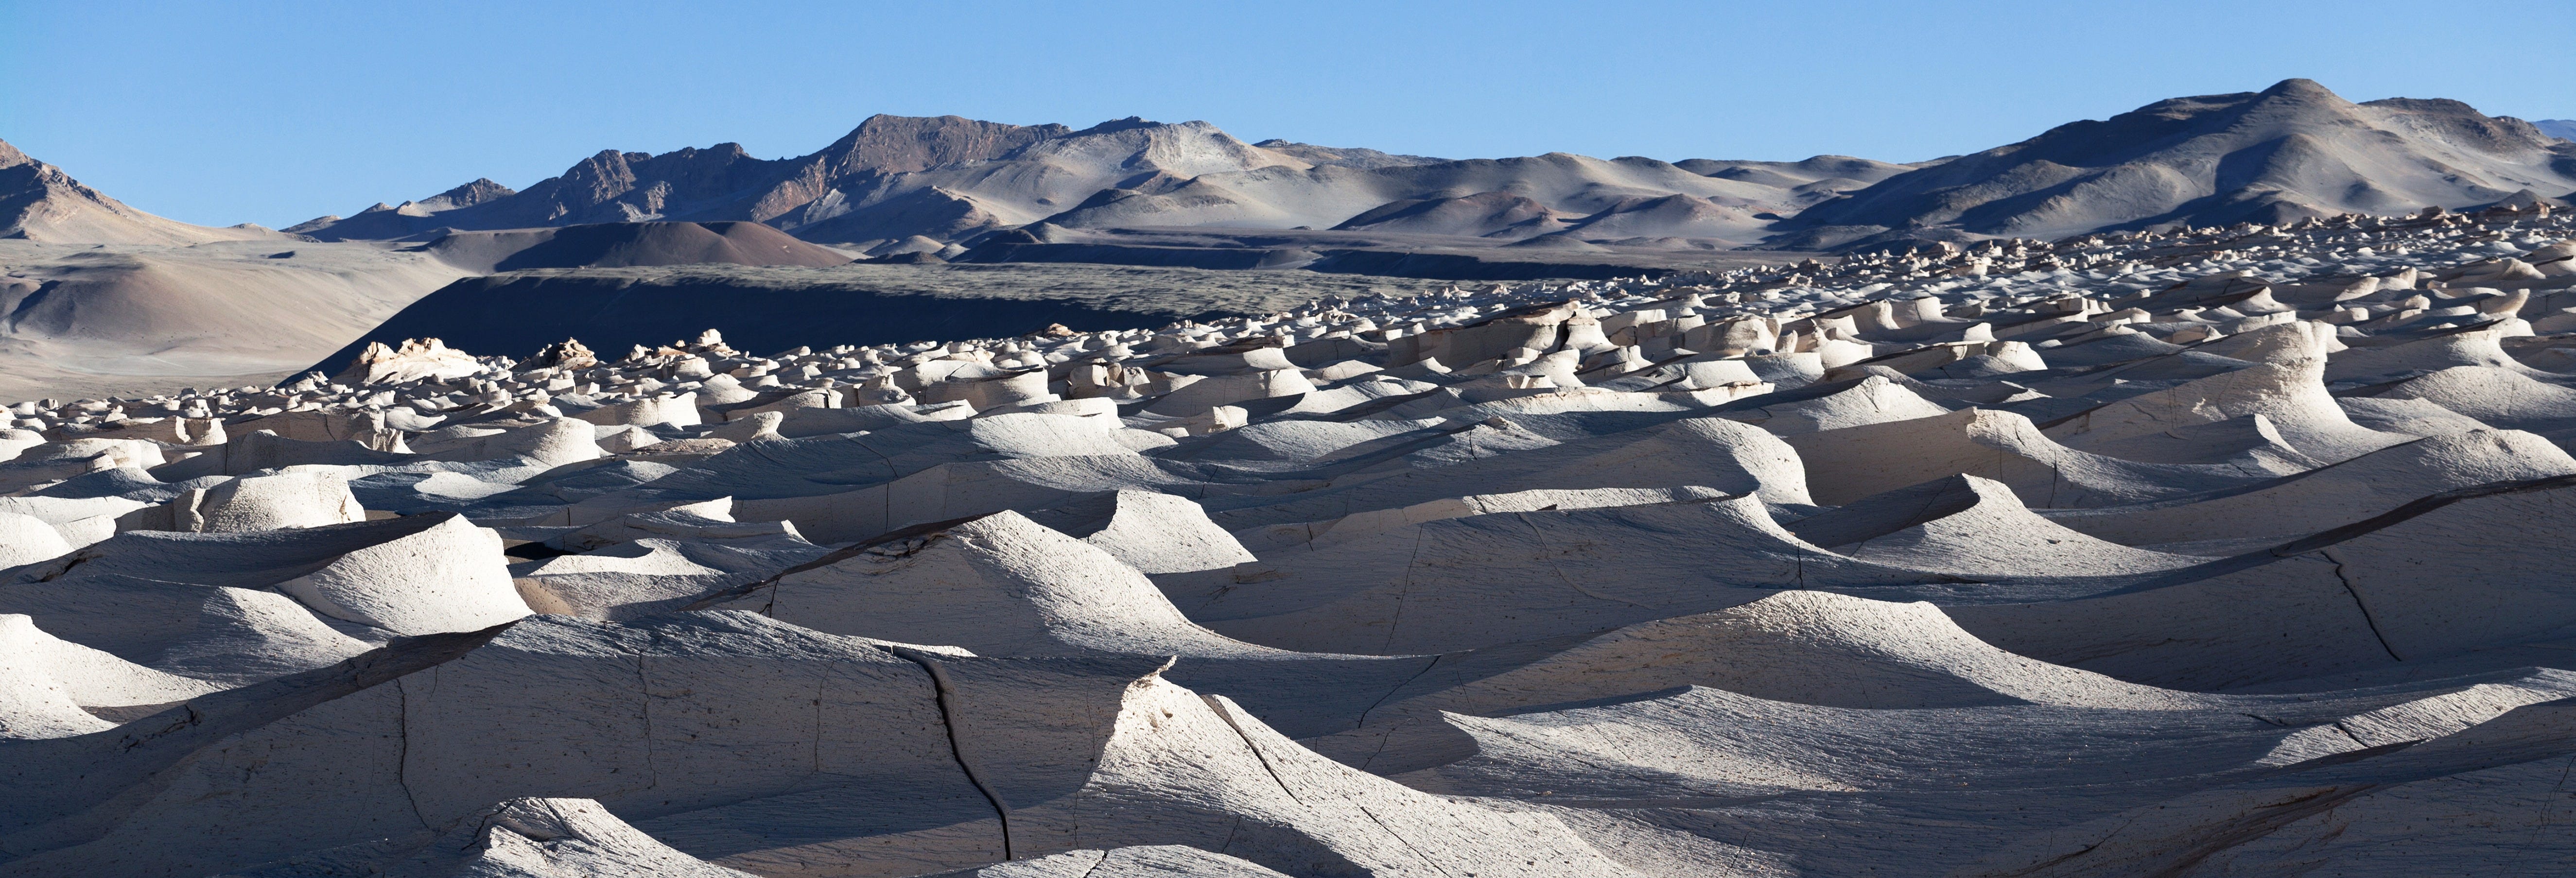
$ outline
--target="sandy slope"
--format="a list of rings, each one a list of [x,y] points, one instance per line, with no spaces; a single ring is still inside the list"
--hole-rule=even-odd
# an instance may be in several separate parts
[[[5,292],[0,292],[0,355],[9,362],[0,384],[17,396],[78,396],[273,382],[427,292],[467,273],[429,254],[401,252],[387,245],[269,241],[214,242],[187,246],[0,243],[0,265],[6,265]]]

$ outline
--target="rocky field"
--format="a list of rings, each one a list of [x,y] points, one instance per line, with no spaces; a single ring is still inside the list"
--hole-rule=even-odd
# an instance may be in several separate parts
[[[20,401],[0,425],[0,871],[12,875],[1464,876],[2554,874],[2576,869],[2576,586],[2562,549],[2576,512],[2576,224],[2537,203],[2478,211],[1901,246],[1785,266],[1625,280],[1463,285],[1329,297],[1270,314],[1135,330],[739,351],[715,331],[658,345],[459,351],[436,339],[371,345],[335,374],[134,399]]]

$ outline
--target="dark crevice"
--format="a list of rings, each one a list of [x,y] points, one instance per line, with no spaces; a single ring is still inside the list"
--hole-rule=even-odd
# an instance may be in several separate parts
[[[1306,804],[1291,786],[1287,784],[1271,764],[1268,756],[1251,739],[1235,721],[1233,717],[1217,703],[1215,696],[1201,695],[1201,699],[1240,739],[1282,791],[1301,804]]]
[[[657,788],[659,779],[654,750],[654,737],[650,706],[653,696],[646,667],[647,657],[650,648],[649,641],[647,647],[636,654],[640,712],[643,728],[643,751],[648,780],[647,788]]]
[[[1450,872],[1424,853],[1408,839],[1388,826],[1372,811],[1364,805],[1354,806],[1364,815],[1413,853],[1427,865],[1438,871],[1444,876],[1451,876]]]
[[[1397,636],[1404,604],[1410,593],[1413,569],[1418,561],[1421,544],[1425,536],[1425,528],[1416,524],[1416,538],[1409,556],[1402,585],[1398,597],[1395,610],[1389,623],[1387,637],[1381,648],[1382,652],[1390,651]]]
[[[2252,568],[2320,550],[2395,525],[2465,500],[2576,488],[2576,474],[2525,480],[2492,482],[2428,495],[2372,518],[2322,531],[2270,548],[2219,559],[2151,577],[2114,590],[2091,595],[2085,599],[2105,598],[2195,582]]]
[[[1364,728],[1369,714],[1432,670],[1445,658],[1446,653],[1435,656],[1419,670],[1404,681],[1391,688],[1362,712],[1355,722],[1353,730]]]
[[[1003,797],[994,789],[964,752],[958,714],[953,703],[954,689],[943,665],[933,655],[917,650],[889,645],[888,650],[921,666],[931,678],[953,758],[972,785],[985,797],[997,815],[1005,860],[1017,860],[1013,839],[1009,806]]]
[[[937,533],[986,516],[978,515],[912,525],[855,542],[810,561],[792,566],[759,580],[725,588],[706,594],[681,607],[678,611],[694,611],[714,608],[719,605],[766,589],[770,591],[770,599],[761,611],[764,615],[774,608],[775,592],[785,577],[807,571],[829,567],[887,544]]]
[[[1225,841],[1216,849],[1217,853],[1232,855],[1232,844],[1239,834],[1240,829],[1245,817],[1240,813],[1235,813],[1233,822],[1230,826]]]
[[[2377,641],[2394,661],[2405,661],[2388,641],[2377,624],[2374,616],[2345,572],[2345,563],[2330,551],[2319,551],[2320,555],[2333,563],[2333,571],[2338,581],[2355,603],[2369,629]]]
[[[407,776],[409,753],[408,695],[406,677],[393,680],[398,709],[397,723],[398,739],[398,753],[396,763],[397,784],[403,791],[416,820],[425,828],[432,828],[418,803],[416,794],[409,785]],[[430,672],[435,675],[436,669],[431,668]]]

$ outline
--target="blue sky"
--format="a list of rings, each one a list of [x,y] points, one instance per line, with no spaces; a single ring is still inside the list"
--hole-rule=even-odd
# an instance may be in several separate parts
[[[0,137],[135,206],[195,223],[282,225],[433,193],[480,176],[523,187],[603,148],[657,152],[734,140],[763,158],[810,153],[873,113],[956,115],[1018,123],[1205,119],[1248,141],[1271,137],[1459,158],[1564,151],[1603,156],[1793,159],[1829,152],[1900,161],[1978,150],[2171,96],[2256,90],[2294,75],[2316,79],[2349,98],[2454,97],[2495,115],[2576,118],[2576,16],[2555,2],[1774,3],[1160,3],[570,2],[0,2]]]

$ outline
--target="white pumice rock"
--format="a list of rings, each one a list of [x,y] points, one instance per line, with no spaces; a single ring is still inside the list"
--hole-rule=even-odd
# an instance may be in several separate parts
[[[12,570],[16,583],[70,584],[128,576],[208,587],[267,589],[293,598],[317,614],[402,635],[475,630],[523,616],[528,612],[511,586],[497,535],[451,512],[388,520],[226,533],[129,532],[53,560]]]
[[[2007,484],[2031,508],[2083,508],[2160,500],[2195,493],[2242,487],[2273,477],[2272,473],[2222,465],[2139,463],[2076,450],[2057,443],[2022,414],[1971,407],[1943,415],[1828,430],[1784,437],[1806,468],[1807,482],[1816,502],[1832,505],[1852,502],[1881,489],[1919,483],[1947,475],[1968,474]]]
[[[600,425],[628,425],[685,427],[702,423],[694,392],[675,395],[654,396],[612,403],[585,410],[573,415],[577,419]]]
[[[219,696],[225,705],[194,707],[222,731],[274,716],[237,738],[176,737],[143,754],[69,742],[33,786],[120,798],[104,822],[81,809],[23,802],[7,814],[19,871],[44,875],[78,867],[223,872],[308,851],[458,825],[516,789],[538,784],[584,794],[667,846],[756,874],[825,856],[874,873],[937,871],[1077,850],[1164,844],[1200,845],[1298,874],[1343,861],[1394,874],[1634,875],[1549,816],[1494,810],[1420,793],[1308,753],[1221,697],[1199,696],[1155,676],[1164,659],[1013,660],[826,635],[723,611],[624,627],[542,616],[501,631],[400,641],[373,659]],[[227,791],[225,808],[207,809],[127,777],[173,769]],[[236,840],[220,848],[132,845],[144,831],[223,832]],[[538,741],[571,735],[586,756],[531,771]],[[1266,832],[1227,840],[1239,812],[1258,817]],[[282,758],[293,771],[243,771],[241,760]],[[662,719],[639,722],[636,698],[658,700]],[[331,699],[330,695],[394,674],[396,680]],[[807,759],[791,766],[766,757],[793,751]],[[379,746],[388,734],[408,746]]]
[[[1255,556],[1211,521],[1203,507],[1182,498],[1160,492],[1121,490],[1104,497],[1109,506],[1104,517],[1092,518],[1089,509],[1078,510],[1083,520],[1056,528],[1110,554],[1115,559],[1146,574],[1184,573],[1218,568],[1255,560]]]
[[[1862,498],[1834,510],[1792,522],[1787,528],[1801,539],[1856,559],[1899,567],[1964,576],[2107,576],[2150,573],[2193,566],[2207,559],[2137,549],[2088,536],[2030,512],[2005,484],[1988,479],[1963,474]]]
[[[114,728],[120,721],[154,713],[164,706],[217,690],[219,685],[135,665],[108,653],[57,638],[39,629],[28,615],[0,614],[0,739],[31,739],[69,737]]]
[[[206,586],[137,577],[112,576],[75,581],[14,584],[0,595],[0,612],[28,615],[49,635],[115,655],[126,661],[183,676],[237,685],[327,666],[367,649],[367,644],[341,632],[291,598],[274,591]]]
[[[0,492],[15,493],[38,488],[91,472],[130,468],[150,468],[162,465],[166,459],[161,446],[148,440],[81,438],[57,442],[49,442],[24,448],[14,457],[0,464]]]
[[[601,357],[568,341],[521,361],[420,341],[370,350],[344,374],[135,398],[26,400],[0,410],[0,872],[12,875],[1423,875],[2494,873],[2559,861],[2576,620],[2561,547],[2576,507],[2576,287],[2570,215],[2526,207],[1883,246],[1785,265],[1584,281],[1472,282],[1147,328],[1056,327],[1016,337],[738,351],[713,332]],[[1183,153],[1292,156],[1208,136]],[[1834,174],[1826,158],[1743,173]]]
[[[196,532],[253,531],[347,523],[366,520],[366,511],[349,490],[345,477],[331,471],[298,471],[291,469],[273,474],[237,477],[205,489],[184,489],[169,503],[170,530]]]
[[[907,632],[990,656],[1055,656],[1101,654],[1223,656],[1267,653],[1265,648],[1230,640],[1188,621],[1146,577],[1111,554],[1007,511],[933,533],[920,542],[850,555],[828,565],[791,573],[723,607],[752,610],[779,620],[830,633],[878,637]]]
[[[748,878],[752,873],[716,866],[666,846],[618,818],[599,802],[589,799],[517,798],[495,804],[484,812],[460,819],[443,834],[424,833],[293,855],[274,862],[226,873],[222,878],[310,878],[317,875],[400,875],[404,876],[487,875],[576,875],[600,878]]]
[[[0,565],[15,566],[42,561],[69,553],[74,547],[53,524],[34,516],[16,512],[0,512]]]
[[[1036,858],[948,872],[925,878],[1157,878],[1174,875],[1202,876],[1206,878],[1276,878],[1285,874],[1242,859],[1181,845],[1123,847],[1109,850],[1078,850]]]
[[[487,367],[469,354],[448,348],[438,339],[406,339],[399,347],[373,343],[355,359],[349,369],[333,380],[357,386],[406,383],[425,379],[443,381],[479,374]]]
[[[2138,505],[2048,512],[2046,516],[2057,524],[2126,545],[2140,545],[2250,539],[2286,539],[2368,519],[2429,495],[2483,484],[2576,475],[2576,458],[2536,435],[2517,431],[2482,430],[2427,438],[2393,446],[2342,463],[2283,478],[2251,490]]]

